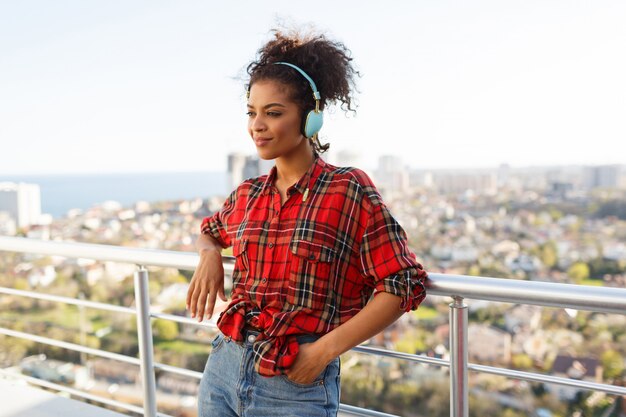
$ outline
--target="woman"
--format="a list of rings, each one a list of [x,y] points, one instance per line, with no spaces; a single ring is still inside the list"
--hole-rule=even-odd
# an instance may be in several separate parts
[[[203,375],[198,402],[200,416],[335,416],[339,405],[339,355],[377,334],[404,313],[418,307],[425,295],[424,283],[427,273],[408,248],[406,234],[389,212],[370,178],[358,168],[339,168],[325,162],[319,155],[329,147],[318,142],[317,131],[322,127],[321,112],[329,103],[340,101],[346,110],[351,110],[351,89],[356,74],[346,47],[321,35],[305,36],[275,30],[273,38],[258,51],[258,59],[248,65],[248,131],[261,159],[276,161],[267,175],[246,180],[235,189],[219,211],[203,220],[197,244],[201,259],[189,286],[187,304],[192,316],[200,320],[211,317],[218,296],[225,301],[221,249],[232,246],[235,259],[232,299],[217,321],[220,332],[212,342],[213,348]]]

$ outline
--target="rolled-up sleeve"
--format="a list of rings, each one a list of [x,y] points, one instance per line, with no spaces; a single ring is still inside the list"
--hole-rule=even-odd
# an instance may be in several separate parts
[[[426,293],[424,282],[428,275],[422,265],[408,247],[407,237],[405,231],[391,214],[381,199],[373,199],[372,205],[367,224],[360,246],[360,257],[363,274],[368,284],[376,289],[374,295],[380,292],[387,292],[399,296],[401,300],[400,308],[406,312],[417,309],[425,297]]]
[[[234,190],[226,200],[220,209],[210,216],[204,218],[201,223],[200,232],[211,236],[218,241],[223,248],[226,248],[232,245],[230,237],[227,231],[230,217],[232,214],[234,209],[237,196],[237,190]]]

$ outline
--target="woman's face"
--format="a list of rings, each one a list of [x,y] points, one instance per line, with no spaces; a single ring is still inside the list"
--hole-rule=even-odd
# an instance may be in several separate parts
[[[248,112],[248,131],[255,144],[258,153],[261,158],[266,160],[293,155],[296,150],[308,145],[308,142],[300,132],[301,119],[300,108],[290,99],[288,87],[281,83],[270,80],[261,80],[251,85],[247,108]]]

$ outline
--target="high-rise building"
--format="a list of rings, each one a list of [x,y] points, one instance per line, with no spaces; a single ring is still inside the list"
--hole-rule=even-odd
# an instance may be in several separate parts
[[[17,230],[16,221],[8,212],[4,211],[0,211],[0,235],[13,236],[16,234]]]
[[[393,199],[396,196],[405,194],[408,190],[409,186],[409,170],[404,164],[401,158],[390,155],[384,155],[379,158],[378,168],[375,174],[377,187],[379,188],[384,199],[389,200]]]
[[[362,168],[361,163],[361,156],[360,152],[346,149],[339,151],[336,155],[334,165],[341,167],[349,167],[347,166]]]
[[[22,183],[2,182],[0,185],[0,212],[6,212],[10,217],[14,219],[18,227],[26,227],[35,224],[39,224],[41,217],[41,197],[39,185],[35,184]]]
[[[268,173],[274,164],[274,160],[264,160],[255,155],[253,156],[236,153],[228,154],[228,167],[229,189],[234,190],[243,180],[260,176]]]
[[[246,157],[244,154],[236,153],[232,153],[228,155],[228,161],[227,165],[228,175],[229,182],[228,187],[229,190],[233,190],[243,181],[244,171],[246,163]]]
[[[587,189],[598,188],[617,188],[620,184],[621,167],[618,165],[603,165],[599,166],[592,166],[586,167],[584,176],[585,180],[584,183]]]
[[[471,190],[475,193],[480,194],[485,194],[494,195],[497,191],[497,174],[494,172],[485,172],[474,171],[470,172],[443,172],[435,174],[434,180],[437,190],[443,193],[462,193]]]

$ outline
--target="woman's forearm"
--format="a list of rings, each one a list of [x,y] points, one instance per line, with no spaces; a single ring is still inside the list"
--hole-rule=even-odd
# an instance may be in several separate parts
[[[201,233],[196,241],[195,245],[196,249],[201,255],[203,251],[210,250],[216,250],[221,253],[222,248],[217,240],[211,236],[207,234]]]
[[[398,319],[404,312],[400,307],[401,298],[395,295],[385,292],[381,292],[374,297],[363,309],[352,318],[346,322],[325,335],[318,340],[324,347],[323,351],[328,353],[325,359],[329,362],[338,356],[368,339],[374,336]]]

